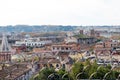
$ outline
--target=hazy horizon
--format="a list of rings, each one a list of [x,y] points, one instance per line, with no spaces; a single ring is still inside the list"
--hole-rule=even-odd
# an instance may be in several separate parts
[[[72,26],[85,27],[85,26],[88,27],[86,26],[90,27],[95,26],[93,27],[98,26],[120,26],[120,25],[71,25],[67,24],[69,25],[65,24],[67,25],[58,24],[54,25],[55,24],[39,24],[37,25],[33,24],[35,25],[30,24],[32,25],[28,24],[17,24],[13,25],[0,25],[0,27],[13,26]]]
[[[120,0],[0,0],[0,12],[1,10],[0,17],[0,26],[15,25],[36,25],[69,25],[84,26],[88,25],[92,26],[101,25],[120,25],[120,4],[119,6]]]

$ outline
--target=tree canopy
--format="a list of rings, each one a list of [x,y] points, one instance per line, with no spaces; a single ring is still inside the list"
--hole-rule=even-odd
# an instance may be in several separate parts
[[[53,74],[54,77],[57,77],[57,79],[55,78],[51,80],[69,80],[68,78],[70,78],[70,80],[75,80],[77,79],[75,78],[80,79],[90,79],[88,78],[95,79],[103,79],[105,77],[106,80],[110,80],[108,79],[115,80],[117,78],[120,73],[120,72],[119,72],[115,70],[111,70],[111,66],[110,65],[102,66],[99,65],[95,62],[92,63],[88,60],[84,61],[86,62],[79,62],[75,63],[70,71],[71,72],[68,72],[64,69],[63,68],[58,71],[54,71],[56,70],[53,68],[46,68],[39,72],[39,75],[35,78],[37,78],[36,80],[47,80],[48,76],[51,74]],[[62,78],[64,74],[64,78],[62,79]],[[36,79],[32,79],[34,80]],[[59,76],[59,79],[58,78]]]

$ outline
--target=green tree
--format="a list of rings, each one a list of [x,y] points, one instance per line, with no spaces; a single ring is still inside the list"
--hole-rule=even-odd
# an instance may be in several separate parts
[[[61,69],[57,72],[60,76],[61,77],[66,73],[68,73],[64,70],[66,69]]]
[[[52,68],[46,68],[44,69],[40,72],[39,73],[38,79],[41,80],[47,80],[48,76],[53,73],[55,73],[55,70]]]
[[[114,69],[115,70],[111,70],[111,66],[110,65],[104,66],[99,66],[96,62],[96,61],[92,63],[88,60],[84,61],[86,62],[80,62],[74,63],[74,64],[70,72],[68,72],[64,69],[60,69],[60,70],[56,72],[55,69],[51,68],[46,68],[40,71],[38,75],[30,79],[33,80],[47,80],[48,76],[51,74],[58,76],[60,78],[56,78],[53,80],[69,80],[68,78],[70,78],[70,80],[75,80],[77,79],[75,78],[83,79],[87,79],[92,75],[91,79],[101,79],[106,75],[104,74],[110,73],[104,78],[107,80],[115,80],[118,76],[120,73],[119,71],[118,73],[118,71]],[[62,79],[63,75],[65,75],[64,78],[65,79]]]
[[[106,73],[107,73],[111,70],[103,66],[97,71],[97,74],[95,76],[96,79],[102,79]]]
[[[76,63],[73,65],[73,67],[71,71],[71,75],[72,79],[74,79],[75,80],[77,75],[78,74],[83,71],[84,65],[80,62]]]
[[[98,68],[98,66],[96,62],[95,62],[91,64],[87,73],[88,73],[89,77],[92,73],[96,72],[97,68]]]

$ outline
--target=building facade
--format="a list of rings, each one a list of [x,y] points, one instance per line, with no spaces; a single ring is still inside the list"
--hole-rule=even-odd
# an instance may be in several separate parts
[[[3,34],[2,43],[0,49],[0,61],[3,62],[10,62],[11,60],[11,47],[9,46],[7,38],[5,34]]]
[[[15,45],[20,46],[24,44],[25,46],[30,47],[39,47],[43,46],[47,44],[51,44],[53,42],[51,40],[41,41],[37,41],[26,39],[23,41],[16,41]]]
[[[91,44],[95,43],[97,39],[95,38],[78,38],[77,41],[77,43],[82,44]]]

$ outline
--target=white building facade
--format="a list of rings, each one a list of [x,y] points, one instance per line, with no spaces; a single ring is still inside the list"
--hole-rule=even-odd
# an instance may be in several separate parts
[[[20,46],[24,44],[25,45],[28,47],[30,46],[31,47],[39,47],[43,46],[47,44],[51,44],[53,42],[50,40],[41,41],[37,41],[26,39],[23,41],[17,41],[16,40],[15,45]]]

